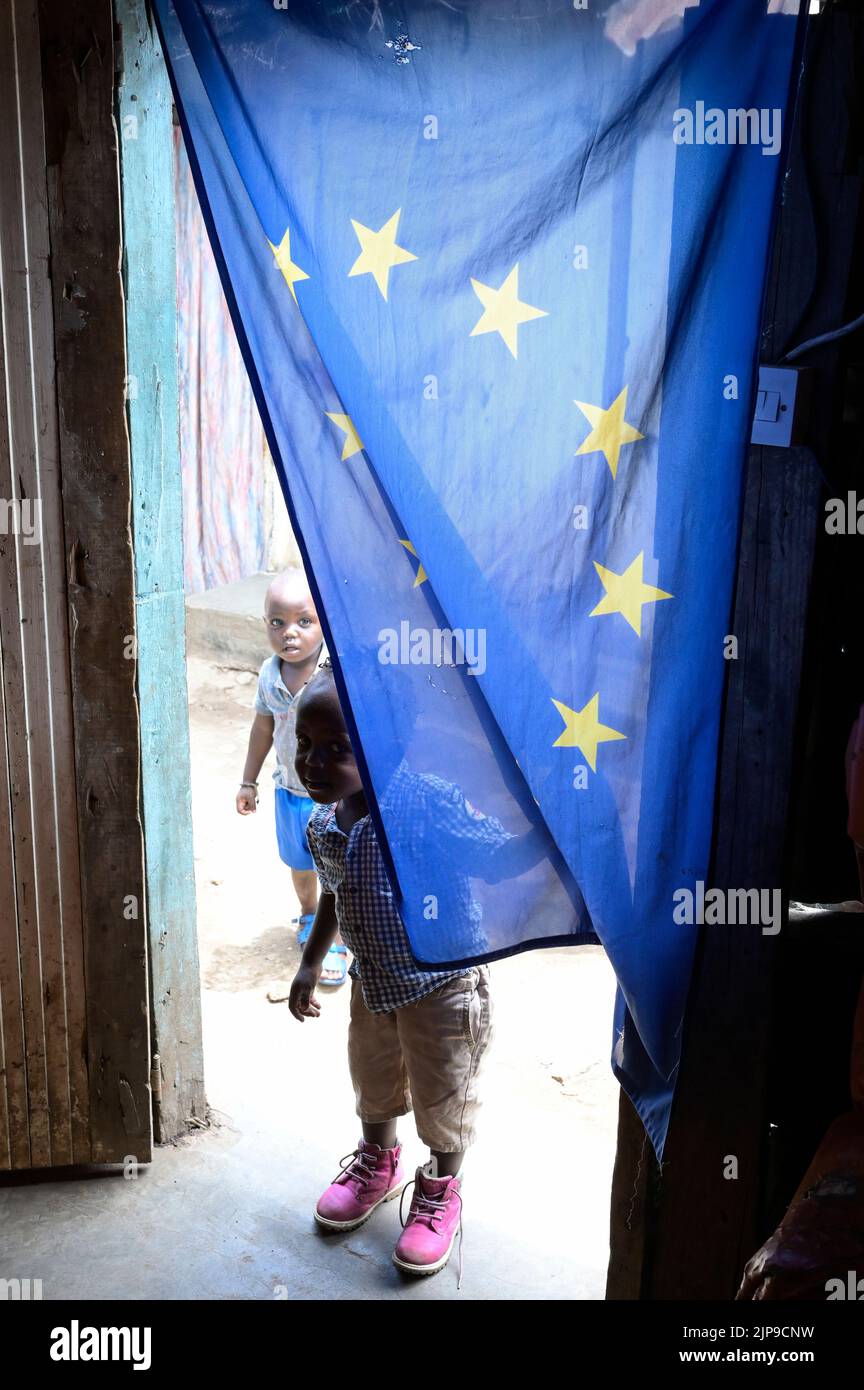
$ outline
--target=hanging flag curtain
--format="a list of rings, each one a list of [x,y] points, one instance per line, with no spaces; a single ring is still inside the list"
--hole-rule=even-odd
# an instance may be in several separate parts
[[[708,869],[720,709],[761,307],[798,22],[763,0],[617,0],[580,7],[567,0],[407,0],[403,3],[157,0],[156,8],[190,160],[234,323],[319,607],[396,897],[417,960],[432,966],[492,959],[532,947],[602,941],[619,979],[612,1064],[662,1153],[697,928],[674,919],[682,890],[695,894]]]

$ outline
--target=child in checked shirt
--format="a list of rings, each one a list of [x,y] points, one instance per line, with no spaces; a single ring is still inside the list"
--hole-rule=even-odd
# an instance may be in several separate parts
[[[488,967],[428,971],[415,963],[389,884],[332,675],[326,663],[305,689],[297,707],[297,774],[317,806],[306,831],[322,889],[314,926],[292,986],[289,1004],[292,1015],[302,1022],[321,1013],[314,991],[324,959],[338,930],[353,954],[348,1048],[349,1064],[363,1135],[347,1166],[321,1196],[314,1216],[328,1230],[349,1231],[365,1222],[379,1205],[400,1195],[406,1184],[395,1120],[413,1108],[418,1135],[431,1151],[430,1163],[416,1170],[412,1206],[392,1258],[397,1266],[410,1274],[433,1274],[445,1267],[461,1224],[461,1168],[465,1152],[474,1139],[481,1065],[493,1033]],[[401,763],[391,779],[400,809],[408,806],[408,790],[414,783],[421,814],[435,820],[428,789],[435,788],[456,861],[463,842],[475,871],[492,881],[522,870],[537,855],[528,835],[517,842],[497,821],[472,813],[456,788],[437,779],[411,774]],[[462,825],[457,824],[456,799],[461,803]]]

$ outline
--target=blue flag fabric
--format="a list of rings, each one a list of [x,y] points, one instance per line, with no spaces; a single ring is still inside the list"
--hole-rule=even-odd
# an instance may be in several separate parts
[[[675,894],[704,882],[709,857],[720,709],[761,305],[798,24],[765,0],[534,0],[405,0],[405,4],[240,0],[157,0],[156,8],[189,154],[229,304],[323,621],[393,887],[416,959],[427,966],[472,963],[539,946],[602,941],[619,979],[612,1063],[661,1154],[674,1086],[697,927],[674,921]]]

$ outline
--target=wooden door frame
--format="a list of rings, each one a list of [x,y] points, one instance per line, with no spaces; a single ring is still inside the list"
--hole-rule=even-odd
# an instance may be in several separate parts
[[[147,915],[150,964],[154,1113],[157,1138],[168,1142],[206,1120],[201,1007],[192,831],[188,697],[186,678],[181,476],[179,442],[173,109],[172,94],[150,6],[143,0],[115,0],[115,60],[123,219],[129,419],[134,549],[138,695],[141,729],[141,794],[146,853]]]
[[[135,633],[134,582],[130,525],[131,488],[129,442],[125,414],[126,367],[117,140],[114,122],[113,21],[110,0],[38,0],[58,425],[67,579],[86,984],[86,1043],[90,1093],[91,1162],[104,1163],[151,1158],[150,1047],[147,1015],[146,895],[142,830],[138,814],[139,736],[135,665],[129,644]]]

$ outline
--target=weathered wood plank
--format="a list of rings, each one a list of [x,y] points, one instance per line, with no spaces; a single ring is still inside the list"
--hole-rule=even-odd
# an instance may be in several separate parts
[[[138,691],[141,723],[142,777],[152,995],[153,1050],[159,1054],[162,1072],[161,1099],[157,1112],[158,1138],[167,1141],[186,1131],[188,1118],[206,1114],[191,813],[182,549],[182,518],[177,375],[173,141],[171,92],[156,33],[143,0],[116,0],[121,75],[118,95],[125,247],[126,308],[138,646]]]
[[[0,740],[0,1071],[2,1075],[2,1104],[0,1108],[0,1168],[29,1167],[30,1150],[25,1043],[18,942],[19,922],[11,809],[13,798],[12,775],[8,755],[8,740],[15,737],[15,706],[7,706],[6,691],[15,684],[7,670],[8,662],[16,663],[10,651],[7,658],[6,649],[16,637],[19,620],[14,570],[14,540],[4,529],[0,537],[0,713],[4,735]],[[0,390],[0,500],[9,501],[12,496],[12,475],[8,439],[6,375],[11,369],[4,352],[5,332],[0,333],[0,367],[4,389]],[[7,76],[10,51],[6,49],[4,26],[0,15],[0,92],[8,88]],[[0,279],[0,314],[6,302],[5,286]],[[0,121],[6,118],[0,109]]]
[[[61,6],[39,0],[42,57],[64,525],[68,573],[76,771],[86,966],[88,1067],[90,1080],[92,1157],[95,1162],[117,1161],[132,1153],[140,1162],[150,1158],[151,1137],[143,848],[138,809],[138,724],[135,691],[133,570],[129,524],[131,489],[125,410],[125,348],[120,258],[121,242],[116,129],[114,123],[113,15],[110,0],[69,0]]]
[[[9,449],[1,493],[14,510],[17,534],[7,535],[3,563],[4,686],[17,909],[11,913],[9,927],[17,927],[20,1005],[24,1029],[30,1144],[26,1162],[39,1166],[89,1158],[86,1070],[82,1050],[84,995],[76,820],[71,779],[72,726],[53,369],[53,335],[50,290],[38,24],[33,0],[17,0],[3,15],[2,58],[10,79],[1,83],[0,162],[4,183],[0,213],[7,420],[4,443]],[[6,977],[14,962],[8,926],[4,953]],[[21,1144],[15,1163],[18,1167],[25,1152]]]
[[[15,99],[19,80],[13,11],[4,16],[5,62],[10,64],[9,82],[3,82],[5,118],[0,125],[0,165],[4,170],[4,196],[0,204],[0,241],[3,251],[3,324],[8,451],[1,492],[9,508],[0,599],[4,654],[5,708],[10,722],[7,730],[21,1001],[23,1011],[31,1160],[34,1165],[50,1163],[49,1093],[40,950],[40,907],[46,908],[37,866],[36,828],[45,822],[43,767],[31,768],[31,754],[37,758],[46,714],[44,696],[38,690],[39,652],[33,648],[42,579],[39,549],[23,531],[33,524],[22,507],[39,502],[39,490],[35,480],[35,445],[31,403],[32,381],[24,215],[15,185],[21,178],[19,113]]]
[[[30,1153],[25,1056],[24,1026],[20,986],[20,967],[17,944],[18,920],[11,818],[9,812],[11,801],[11,785],[5,738],[0,740],[0,1170],[30,1167]],[[2,643],[2,616],[0,616],[0,718],[4,728],[9,728],[10,718],[6,706]],[[0,430],[5,436],[5,400],[0,392]],[[0,369],[4,366],[0,338]],[[6,541],[4,537],[0,542],[0,554]]]
[[[0,1068],[2,1072],[0,1115],[0,1168],[27,1167],[31,1162],[27,1089],[26,1050],[18,943],[19,923],[12,809],[18,774],[9,765],[9,746],[23,737],[20,661],[20,614],[18,605],[14,514],[6,510],[15,500],[7,402],[11,395],[9,379],[16,366],[7,355],[6,315],[10,298],[15,292],[2,225],[0,228],[0,321],[0,369],[3,383],[0,392],[0,504],[5,508],[0,523],[0,712],[4,734],[0,741]],[[15,136],[17,121],[11,97],[15,89],[15,60],[11,11],[0,11],[0,127]],[[5,156],[0,163],[0,210],[15,206],[14,185],[18,160]]]
[[[637,1300],[641,1297],[645,1263],[645,1212],[648,1205],[651,1175],[657,1166],[653,1149],[636,1110],[623,1088],[620,1090],[617,1145],[612,1187],[610,1259],[607,1274],[607,1299],[622,1300]]]
[[[73,728],[65,561],[54,370],[53,316],[41,84],[41,60],[36,0],[17,0],[16,31],[19,54],[23,173],[22,184],[27,225],[28,278],[34,371],[33,399],[41,512],[46,684],[50,697],[49,747],[45,763],[53,810],[52,832],[56,843],[57,909],[42,940],[44,1006],[48,1023],[48,1048],[53,1164],[90,1161],[91,1153],[89,1126],[89,1081],[87,1076],[83,927],[81,916],[78,825],[74,780]],[[54,1133],[68,1121],[68,1133]]]
[[[744,1264],[756,1245],[764,1144],[767,1138],[765,1107],[774,974],[781,941],[755,926],[705,928],[688,1008],[679,1090],[662,1169],[660,1218],[656,1225],[647,1296],[658,1299],[733,1298]],[[744,525],[733,630],[739,641],[739,656],[729,674],[716,823],[713,886],[780,888],[794,745],[795,718],[812,555],[819,514],[820,481],[801,451],[752,450],[746,487]],[[737,1178],[727,1177],[729,1158],[737,1162]]]

